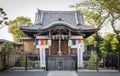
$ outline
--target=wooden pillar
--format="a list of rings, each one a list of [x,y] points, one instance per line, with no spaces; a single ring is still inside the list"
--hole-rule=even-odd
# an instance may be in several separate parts
[[[69,30],[69,35],[68,40],[68,55],[72,54],[71,53],[71,46],[69,44],[70,44],[71,36],[71,30]]]
[[[51,31],[49,29],[49,40],[51,40]],[[51,44],[49,47],[49,55],[51,55]]]

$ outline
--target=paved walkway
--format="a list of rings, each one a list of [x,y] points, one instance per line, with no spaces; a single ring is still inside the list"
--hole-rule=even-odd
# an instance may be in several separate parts
[[[78,76],[76,72],[74,71],[50,71],[47,76]]]

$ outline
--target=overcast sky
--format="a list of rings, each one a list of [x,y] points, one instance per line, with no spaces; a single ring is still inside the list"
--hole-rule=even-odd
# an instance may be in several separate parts
[[[6,12],[8,15],[9,19],[14,19],[18,16],[26,16],[31,18],[32,20],[32,22],[34,22],[35,12],[36,14],[37,8],[38,8],[42,10],[74,10],[71,8],[69,8],[69,6],[76,3],[82,1],[80,0],[0,0],[0,7],[3,7]]]
[[[78,2],[83,1],[81,0],[0,0],[0,7],[2,7],[5,11],[6,12],[9,19],[10,20],[12,20],[19,16],[23,16],[31,18],[31,19],[34,24],[35,13],[37,12],[37,8],[41,9],[42,10],[74,10],[71,8],[69,8],[69,6]],[[13,40],[11,34],[10,35],[7,31],[7,27],[2,28],[4,29],[0,29],[0,39],[6,39],[11,41]]]
[[[6,12],[9,19],[10,20],[12,20],[19,16],[22,16],[29,17],[32,21],[34,24],[35,14],[37,12],[37,8],[41,9],[42,10],[60,10],[58,11],[63,10],[76,10],[74,9],[69,7],[70,5],[75,4],[81,1],[84,1],[82,0],[0,0],[0,7],[2,7],[5,11]],[[12,41],[13,41],[11,34],[10,35],[7,31],[7,27],[2,28],[4,29],[0,29],[0,39],[6,39]],[[111,29],[111,27],[107,27],[107,29],[105,28],[102,29],[107,32],[111,31],[108,29]]]

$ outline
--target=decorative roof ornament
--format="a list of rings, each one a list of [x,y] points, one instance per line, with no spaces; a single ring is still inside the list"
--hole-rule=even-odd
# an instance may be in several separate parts
[[[58,21],[62,21],[62,18],[58,18]]]

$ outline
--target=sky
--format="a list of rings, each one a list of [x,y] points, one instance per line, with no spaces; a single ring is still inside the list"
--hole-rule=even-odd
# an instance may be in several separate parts
[[[6,12],[9,19],[10,20],[12,20],[19,16],[23,16],[31,18],[32,22],[33,23],[34,23],[35,15],[35,14],[37,11],[37,9],[44,10],[57,10],[55,11],[60,10],[58,11],[63,10],[63,11],[66,10],[75,10],[71,8],[68,7],[71,5],[81,1],[82,0],[0,0],[0,7],[2,7],[5,11]],[[7,31],[8,27],[2,27],[4,28],[0,29],[0,39],[5,39],[11,41],[13,41],[12,35]]]
[[[69,8],[69,6],[76,3],[82,1],[80,0],[0,0],[0,7],[3,7],[7,14],[9,18],[10,19],[14,19],[18,16],[26,16],[31,18],[32,22],[34,22],[35,12],[36,14],[37,8],[38,8],[42,10],[74,10],[71,8]]]
[[[32,20],[32,24],[33,22],[34,24],[35,14],[37,11],[37,9],[44,10],[57,10],[55,11],[59,10],[57,11],[63,10],[61,11],[68,10],[75,10],[75,9],[68,7],[71,5],[79,2],[83,0],[0,0],[0,7],[2,7],[5,11],[6,12],[9,19],[10,20],[12,20],[19,16],[23,16],[28,17]],[[13,39],[11,34],[7,32],[8,27],[3,27],[5,28],[0,29],[0,39],[4,39],[8,40],[13,41]]]

